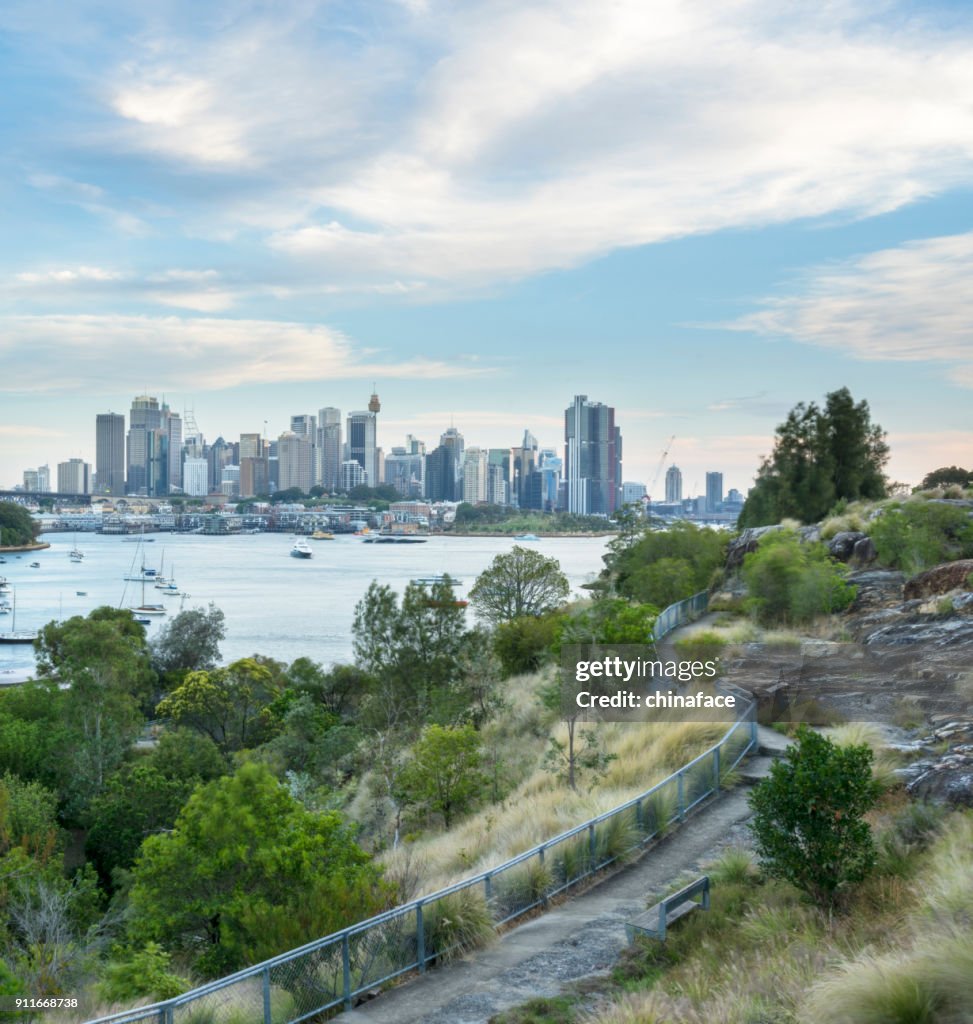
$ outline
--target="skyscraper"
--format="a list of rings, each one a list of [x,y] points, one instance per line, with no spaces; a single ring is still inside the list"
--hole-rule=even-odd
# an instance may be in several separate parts
[[[487,450],[476,446],[472,446],[465,450],[463,470],[463,484],[462,497],[463,501],[473,504],[481,504],[486,502],[488,497],[488,471],[489,463]]]
[[[59,463],[57,469],[57,492],[63,494],[90,494],[90,482],[91,466],[80,458],[73,458],[65,462]]]
[[[425,481],[426,497],[433,501],[456,501],[457,489],[457,482],[454,449],[442,443],[426,456],[425,473]]]
[[[306,494],[314,485],[314,448],[310,438],[291,431],[280,435],[277,442],[278,460],[278,488],[283,491],[295,487]]]
[[[677,466],[673,465],[666,471],[665,484],[665,502],[669,504],[676,504],[682,502],[682,474],[680,470]]]
[[[347,439],[348,459],[357,461],[365,473],[365,483],[372,488],[380,483],[376,437],[376,413],[372,411],[358,411],[349,413],[347,421]]]
[[[618,506],[621,434],[614,421],[615,408],[596,402],[589,402],[586,395],[578,395],[565,411],[565,458],[568,511],[574,514],[595,514],[610,515]]]
[[[143,395],[133,399],[129,417],[129,428],[127,440],[127,492],[133,494],[148,494],[150,455],[160,446],[149,436],[162,427],[162,414],[157,398]]]
[[[167,404],[162,405],[163,427],[166,432],[167,454],[167,470],[164,490],[154,492],[158,494],[166,494],[173,490],[182,488],[182,419],[180,415],[171,411]]]
[[[706,512],[716,512],[723,501],[723,474],[719,472],[706,472]]]
[[[123,415],[109,412],[96,415],[96,456],[95,469],[97,493],[106,495],[121,496],[125,494],[125,419]]]
[[[316,418],[312,415],[301,414],[299,415],[291,415],[290,420],[290,431],[309,439],[312,444],[315,442],[316,422]]]
[[[324,407],[319,410],[317,422],[316,449],[316,482],[330,492],[336,490],[338,485],[339,469],[342,460],[341,413],[338,408]]]

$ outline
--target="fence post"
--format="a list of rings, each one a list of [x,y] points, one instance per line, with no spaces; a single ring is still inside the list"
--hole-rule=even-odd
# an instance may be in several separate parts
[[[637,801],[635,806],[636,814],[636,823],[637,829],[640,835],[645,832],[645,826],[643,818],[643,803],[641,799]]]
[[[417,956],[419,969],[420,973],[425,973],[426,969],[426,957],[424,927],[423,906],[421,902],[416,903],[416,926]]]
[[[542,843],[538,849],[539,863],[542,869],[545,864],[545,847]],[[548,899],[547,886],[545,883],[541,896],[541,902],[545,909],[548,905]],[[543,882],[543,870],[538,874]]]
[[[492,875],[486,874],[484,878],[485,896],[485,900],[488,904],[492,898]]]
[[[751,701],[750,713],[750,742],[752,751],[757,753],[758,747],[758,726],[756,708],[756,699]]]
[[[264,1024],[271,1024],[272,1019],[271,1004],[270,979],[270,974],[269,967],[265,967],[262,973],[263,1007]]]
[[[714,749],[714,790],[718,793],[720,789],[720,752],[721,748],[718,744]]]
[[[589,824],[589,848],[591,863],[591,867],[592,873],[596,868],[597,845],[595,828],[594,824]]]
[[[684,821],[685,816],[684,777],[681,768],[677,773],[677,803],[678,817],[680,822]]]
[[[344,1008],[350,1010],[352,1007],[351,982],[350,946],[348,933],[346,932],[342,938],[343,981]]]

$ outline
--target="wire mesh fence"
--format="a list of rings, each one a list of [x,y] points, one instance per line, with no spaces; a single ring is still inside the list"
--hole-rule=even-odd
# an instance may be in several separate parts
[[[756,706],[748,696],[733,686],[746,709],[718,743],[642,794],[529,850],[492,869],[265,962],[158,1004],[97,1019],[89,1024],[135,1024],[142,1021],[163,1024],[295,1024],[311,1017],[350,1008],[359,996],[374,992],[403,973],[421,972],[479,944],[497,928],[549,902],[600,871],[627,858],[661,836],[719,790],[725,778],[757,743]],[[706,597],[703,593],[664,610],[667,632],[705,611]],[[665,634],[656,627],[656,640]]]

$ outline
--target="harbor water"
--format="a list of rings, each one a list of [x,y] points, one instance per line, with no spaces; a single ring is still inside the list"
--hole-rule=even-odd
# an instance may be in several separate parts
[[[571,585],[573,597],[582,595],[581,584],[591,581],[602,567],[607,537],[548,538],[518,542],[512,538],[432,536],[422,544],[366,544],[353,535],[337,535],[334,540],[310,541],[314,556],[308,560],[289,557],[294,538],[286,534],[216,536],[153,534],[154,542],[137,544],[117,536],[44,534],[51,548],[22,555],[5,554],[0,572],[16,590],[17,630],[36,629],[54,619],[83,615],[99,606],[129,607],[143,603],[142,584],[122,579],[145,565],[172,577],[186,597],[164,596],[150,584],[145,585],[145,603],[163,603],[169,612],[146,627],[150,637],[180,610],[216,604],[226,616],[226,638],[221,648],[226,662],[258,652],[286,662],[305,655],[326,665],[351,660],[354,607],[374,579],[401,592],[412,578],[449,573],[460,580],[456,596],[465,599],[476,578],[498,554],[509,551],[516,543],[558,560]],[[34,664],[30,645],[0,645],[0,669],[28,670]],[[82,562],[72,562],[69,554],[76,541],[85,556]],[[0,615],[0,632],[13,629],[12,615]]]

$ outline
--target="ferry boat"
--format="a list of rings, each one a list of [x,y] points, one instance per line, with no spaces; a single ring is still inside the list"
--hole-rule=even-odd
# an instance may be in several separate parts
[[[290,554],[292,557],[304,559],[308,559],[312,557],[312,551],[304,538],[298,538],[291,549]]]
[[[324,531],[316,530],[310,536],[310,540],[334,540],[334,536],[332,533]]]

